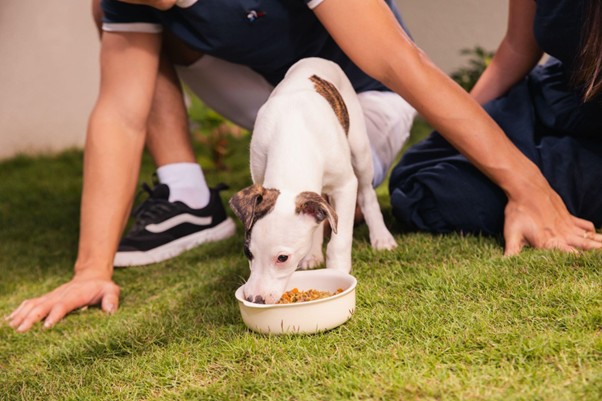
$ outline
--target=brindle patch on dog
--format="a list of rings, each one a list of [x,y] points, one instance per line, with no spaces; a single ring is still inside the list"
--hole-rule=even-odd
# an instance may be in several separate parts
[[[314,87],[318,93],[326,99],[331,106],[344,130],[346,135],[348,134],[350,122],[349,115],[346,105],[340,93],[332,83],[321,78],[316,75],[312,75],[309,79],[314,83]]]
[[[254,184],[236,193],[229,201],[230,206],[239,219],[243,222],[246,231],[248,235],[256,221],[268,214],[274,207],[280,192],[278,189],[266,188],[258,184]]]
[[[324,197],[315,192],[308,191],[302,192],[295,198],[295,213],[299,214],[304,213],[313,216],[319,224],[320,223],[327,218],[334,234],[338,233],[337,232],[338,217],[333,207],[328,203]]]

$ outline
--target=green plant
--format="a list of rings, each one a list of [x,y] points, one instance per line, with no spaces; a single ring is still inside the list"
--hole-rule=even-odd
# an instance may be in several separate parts
[[[225,171],[228,167],[224,161],[229,151],[229,142],[232,137],[239,138],[247,133],[247,131],[231,122],[212,109],[207,106],[189,90],[185,89],[188,102],[188,115],[191,122],[192,137],[208,151],[210,157],[201,157],[200,163],[205,169],[210,168],[214,168],[219,171]]]
[[[475,46],[473,49],[467,48],[461,50],[462,55],[470,56],[468,62],[468,66],[460,68],[451,74],[451,77],[461,86],[466,90],[469,91],[473,88],[480,76],[490,63],[495,52],[485,50],[485,49],[479,46]]]

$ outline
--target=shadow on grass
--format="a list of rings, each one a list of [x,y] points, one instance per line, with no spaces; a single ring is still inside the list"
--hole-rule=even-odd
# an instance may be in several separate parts
[[[64,369],[75,371],[79,368],[118,358],[138,358],[148,353],[153,354],[174,344],[213,342],[220,338],[214,333],[234,332],[240,335],[246,332],[233,296],[235,290],[242,282],[245,271],[238,266],[244,259],[207,249],[212,256],[212,266],[206,271],[200,271],[184,260],[174,267],[161,264],[131,272],[120,280],[124,291],[120,309],[114,316],[108,317],[98,310],[73,314],[56,328],[56,335],[71,332],[71,340],[68,348],[56,349],[43,361],[48,370],[59,365]],[[146,276],[145,285],[136,285],[139,276]],[[76,326],[80,332],[72,332]],[[225,254],[220,257],[214,257],[218,254]]]

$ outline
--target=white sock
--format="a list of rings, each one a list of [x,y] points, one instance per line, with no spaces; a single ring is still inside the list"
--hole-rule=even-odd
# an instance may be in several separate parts
[[[160,183],[165,184],[169,187],[170,191],[169,202],[181,201],[189,207],[195,209],[199,209],[204,207],[209,203],[210,197],[210,192],[200,165],[196,163],[174,163],[159,167],[157,170],[157,175]]]

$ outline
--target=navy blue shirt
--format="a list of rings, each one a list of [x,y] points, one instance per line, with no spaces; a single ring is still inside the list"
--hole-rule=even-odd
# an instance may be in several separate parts
[[[572,0],[568,1],[548,0],[537,0],[536,14],[534,22],[534,32],[536,40],[543,51],[561,61],[567,68],[567,70],[571,70],[580,49],[581,36],[584,23],[584,14],[585,0]]]
[[[569,132],[574,136],[593,137],[599,137],[602,133],[602,102],[599,96],[586,103],[582,103],[582,88],[575,88],[571,81],[574,68],[578,68],[576,62],[579,55],[586,13],[587,0],[537,0],[537,6],[534,24],[534,35],[541,49],[552,57],[540,72],[540,79],[533,82],[533,89],[540,94],[533,103],[539,111],[541,116],[548,116],[544,124],[562,134]],[[543,109],[549,109],[553,113],[543,113]]]
[[[372,90],[388,90],[384,85],[365,74],[344,54],[315,16],[311,8],[319,4],[319,0],[210,0],[188,1],[193,4],[185,8],[176,6],[166,11],[162,11],[146,6],[128,4],[113,0],[102,0],[104,15],[103,29],[107,31],[129,31],[160,32],[162,28],[167,29],[196,50],[232,62],[248,66],[266,78],[272,85],[278,84],[288,69],[297,61],[306,57],[320,57],[336,62],[346,73],[357,92]],[[385,0],[394,13],[401,26],[403,22],[392,1]]]

